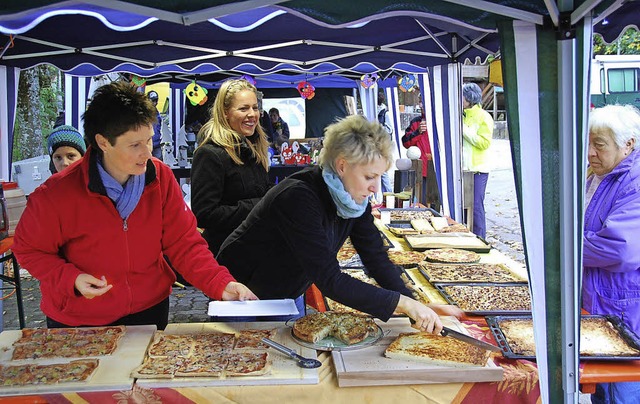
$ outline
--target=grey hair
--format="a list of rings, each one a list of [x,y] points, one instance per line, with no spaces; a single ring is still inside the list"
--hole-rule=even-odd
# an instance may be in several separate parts
[[[387,161],[387,170],[391,166],[393,159],[393,143],[388,133],[380,123],[367,121],[362,115],[351,115],[336,122],[326,127],[324,133],[323,147],[318,158],[319,166],[327,167],[336,172],[335,161],[342,156],[349,164],[367,164],[380,157]]]
[[[462,91],[464,99],[472,105],[480,104],[482,100],[482,91],[480,87],[475,83],[467,83],[463,85]]]
[[[592,110],[589,116],[589,133],[609,130],[612,132],[614,141],[619,148],[625,147],[627,143],[630,139],[635,139],[636,147],[640,139],[640,112],[634,105],[608,105],[603,107]]]

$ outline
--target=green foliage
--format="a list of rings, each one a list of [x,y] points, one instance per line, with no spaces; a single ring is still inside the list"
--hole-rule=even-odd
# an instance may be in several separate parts
[[[614,55],[618,54],[623,55],[635,55],[640,54],[640,31],[630,28],[622,34],[619,39],[610,44],[606,44],[601,35],[594,35],[593,55]]]

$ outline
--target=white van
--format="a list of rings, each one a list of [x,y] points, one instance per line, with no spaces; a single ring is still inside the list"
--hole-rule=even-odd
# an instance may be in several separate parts
[[[640,55],[596,55],[592,61],[591,82],[591,102],[593,107],[599,107],[610,104],[633,104],[640,109]]]

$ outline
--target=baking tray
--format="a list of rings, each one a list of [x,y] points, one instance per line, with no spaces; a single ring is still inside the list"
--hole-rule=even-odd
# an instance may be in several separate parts
[[[499,284],[510,283],[521,283],[525,284],[529,282],[509,270],[509,269],[505,264],[499,263],[479,263],[465,264],[467,263],[456,264],[428,262],[425,262],[420,264],[418,268],[421,274],[431,283],[463,283],[467,284],[476,283],[495,283]],[[510,275],[513,279],[506,279],[502,280],[498,279],[492,280],[491,279],[475,280],[468,278],[463,278],[458,280],[454,279],[446,279],[438,278],[434,279],[428,272],[426,267],[452,267],[452,271],[453,271],[459,274],[467,268],[473,268],[477,270],[482,270],[483,267],[488,267],[491,266],[496,266],[500,268],[504,274]]]
[[[387,250],[388,250],[395,247],[391,240],[390,240],[384,232],[380,231],[380,234],[383,241],[383,245],[386,251]]]
[[[526,284],[520,283],[506,283],[502,284],[494,283],[435,283],[434,286],[446,301],[450,304],[458,305],[465,313],[482,316],[493,315],[507,315],[530,314],[531,309],[526,310],[524,309],[515,310],[497,309],[485,309],[487,310],[477,309],[467,310],[460,306],[460,305],[445,289],[445,287],[467,287],[471,288],[488,287],[495,288],[516,287],[529,289]],[[486,295],[479,295],[481,296],[487,296]]]
[[[380,212],[387,211],[391,211],[391,215],[390,223],[410,223],[410,219],[405,219],[401,220],[396,218],[394,220],[394,212],[401,212],[399,213],[405,212],[409,213],[414,212],[431,212],[433,216],[441,216],[440,213],[430,208],[380,208],[379,210]]]
[[[486,321],[498,345],[501,349],[504,357],[512,359],[520,359],[535,360],[536,356],[515,353],[511,348],[499,325],[501,321],[518,319],[529,320],[533,319],[531,315],[522,315],[518,316],[487,316]],[[621,321],[619,317],[608,315],[582,315],[581,318],[605,318],[612,324],[624,341],[633,348],[640,350],[640,338],[636,335]],[[592,355],[580,355],[580,360],[594,360],[615,361],[636,360],[640,360],[640,355],[636,356],[618,356],[602,355],[598,356]]]
[[[404,239],[413,250],[422,251],[429,249],[446,248],[453,248],[482,253],[487,253],[492,249],[491,245],[481,238],[471,233],[432,233],[430,234],[404,235]]]
[[[399,232],[406,229],[410,231],[415,235],[417,235],[421,233],[419,231],[414,229],[410,222],[395,222],[393,223],[387,224],[386,226],[392,234],[393,234],[398,237],[402,237],[406,235],[406,234],[407,233],[403,234]]]

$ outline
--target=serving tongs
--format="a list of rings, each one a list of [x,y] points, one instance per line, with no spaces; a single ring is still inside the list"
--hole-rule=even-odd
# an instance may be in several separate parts
[[[296,361],[299,367],[309,369],[321,367],[322,363],[316,359],[306,358],[298,354],[293,350],[282,345],[268,338],[263,337],[261,341],[273,348],[287,355],[291,358]]]

